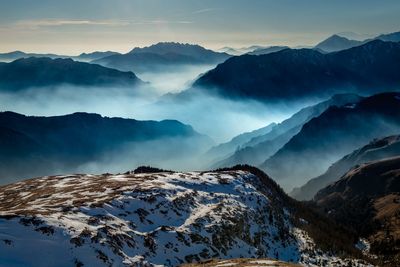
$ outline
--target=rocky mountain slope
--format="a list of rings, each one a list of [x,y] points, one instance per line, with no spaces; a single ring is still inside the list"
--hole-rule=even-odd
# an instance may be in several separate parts
[[[329,97],[336,93],[374,93],[398,89],[400,66],[400,43],[386,42],[375,40],[363,45],[339,52],[324,54],[312,49],[288,49],[265,55],[255,56],[247,55],[230,58],[198,79],[190,90],[205,90],[217,93],[226,97],[245,99],[249,98],[266,102],[280,100],[296,100],[308,97]]]
[[[311,200],[318,191],[328,185],[338,180],[349,170],[354,167],[370,161],[374,161],[390,157],[400,156],[400,138],[399,134],[394,136],[390,136],[382,139],[377,139],[345,156],[341,159],[330,166],[328,170],[322,175],[308,181],[306,184],[299,188],[294,189],[290,194],[293,197],[299,200]]]
[[[250,258],[273,258],[312,266],[323,264],[348,264],[351,260],[352,266],[364,266],[361,261],[337,258],[333,253],[340,243],[341,254],[352,251],[358,253],[346,235],[328,237],[323,232],[316,236],[318,230],[329,229],[341,234],[340,229],[289,198],[282,191],[268,176],[253,168],[241,166],[234,169],[209,172],[192,172],[184,173],[170,172],[142,173],[129,172],[121,174],[51,176],[32,179],[0,187],[0,257],[5,265],[14,266],[172,266],[216,258],[224,259],[245,257]],[[325,244],[332,248],[317,245],[321,236],[330,241]]]
[[[311,120],[304,125],[299,133],[292,138],[277,152],[262,164],[262,168],[277,180],[286,189],[291,190],[291,186],[297,187],[306,183],[310,177],[314,177],[318,174],[322,174],[336,161],[375,138],[383,138],[390,135],[397,134],[400,130],[400,93],[384,93],[365,98],[358,103],[353,105],[348,105],[341,107],[331,107],[319,116]]]
[[[319,191],[315,197],[315,202],[329,217],[351,229],[361,237],[366,239],[370,245],[369,248],[370,253],[378,256],[380,266],[399,266],[400,262],[400,194],[400,156],[364,164],[347,172],[340,180]]]
[[[61,85],[88,86],[96,86],[100,87],[111,86],[119,86],[134,87],[143,83],[133,72],[123,72],[93,64],[73,61],[72,59],[64,59],[38,58],[33,57],[29,58],[19,59],[9,63],[0,63],[0,91],[10,91],[21,90],[34,87],[45,87]]]

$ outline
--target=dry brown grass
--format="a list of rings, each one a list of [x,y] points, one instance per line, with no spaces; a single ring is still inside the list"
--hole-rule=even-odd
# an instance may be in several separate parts
[[[142,191],[152,189],[141,186],[144,180],[151,180],[155,179],[155,175],[145,174],[124,174],[122,179],[113,179],[109,174],[97,175],[87,175],[75,174],[77,175],[59,176],[52,176],[40,178],[29,179],[21,182],[0,187],[0,216],[25,215],[23,216],[38,215],[46,215],[66,209],[83,206],[99,206],[114,199],[122,193],[126,191],[138,190]]]
[[[166,176],[165,173],[144,173],[136,174],[132,172],[114,175],[110,174],[90,175],[77,174],[61,176],[49,176],[25,180],[20,182],[3,186],[0,186],[0,216],[30,216],[47,215],[62,211],[85,206],[98,207],[115,199],[125,192],[145,192],[164,185],[157,178]],[[178,173],[181,178],[190,177],[194,177],[192,173]],[[237,177],[237,172],[224,172]],[[151,183],[144,183],[149,180],[154,181]],[[219,177],[218,173],[213,174]]]
[[[391,194],[386,196],[379,198],[374,201],[373,207],[377,211],[374,219],[382,226],[371,236],[368,238],[373,242],[383,242],[387,239],[391,239],[394,242],[400,242],[400,195],[396,194]]]

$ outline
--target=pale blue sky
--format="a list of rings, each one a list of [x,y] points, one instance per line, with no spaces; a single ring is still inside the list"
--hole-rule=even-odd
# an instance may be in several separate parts
[[[135,46],[142,46],[161,41],[174,41],[196,43],[212,48],[227,46],[240,47],[254,44],[269,45],[312,45],[334,33],[350,31],[368,35],[391,32],[400,30],[400,0],[394,0],[232,0],[67,0],[0,0],[0,51],[22,50],[32,52],[50,52],[68,54],[74,54],[96,50],[114,50],[124,52]]]

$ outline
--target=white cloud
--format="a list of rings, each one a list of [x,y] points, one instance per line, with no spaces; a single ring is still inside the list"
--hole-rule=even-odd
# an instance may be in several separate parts
[[[207,13],[213,11],[217,10],[215,9],[217,8],[207,8],[198,10],[192,12],[192,14],[198,14]]]
[[[180,20],[174,21],[158,19],[160,20],[81,20],[59,19],[42,19],[40,20],[23,20],[17,22],[13,25],[21,28],[25,28],[36,29],[42,27],[47,27],[70,26],[83,26],[88,25],[111,26],[118,26],[141,25],[148,25],[171,24],[191,24],[191,21]]]
[[[80,20],[58,19],[45,19],[43,20],[27,20],[19,21],[15,23],[16,26],[34,28],[52,26],[58,26],[73,25],[77,26],[82,25],[92,25],[115,26],[124,26],[129,25],[129,21],[111,20]]]
[[[152,25],[169,24],[191,24],[194,22],[190,21],[180,20],[176,21],[162,20],[145,20],[141,21],[132,21],[128,24],[137,25]]]

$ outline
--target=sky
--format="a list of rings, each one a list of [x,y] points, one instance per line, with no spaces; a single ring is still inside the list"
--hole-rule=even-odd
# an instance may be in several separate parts
[[[335,33],[347,32],[360,34],[359,37],[370,37],[380,33],[400,31],[400,0],[224,0],[62,0],[0,0],[0,52],[19,50],[30,52],[48,52],[69,55],[74,55],[84,52],[111,50],[121,52],[126,52],[137,46],[143,46],[162,41],[174,41],[188,43],[196,43],[212,49],[228,46],[236,48],[253,45],[269,45],[310,46]]]

